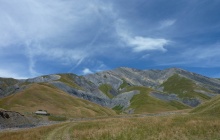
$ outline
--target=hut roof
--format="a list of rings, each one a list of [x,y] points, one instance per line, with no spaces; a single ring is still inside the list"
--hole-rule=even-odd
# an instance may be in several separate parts
[[[35,112],[35,114],[44,115],[48,115],[49,113],[45,110],[39,110]]]

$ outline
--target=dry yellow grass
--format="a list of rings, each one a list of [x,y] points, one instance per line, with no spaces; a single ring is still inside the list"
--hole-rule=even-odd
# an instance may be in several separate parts
[[[159,140],[157,139],[166,140],[205,140],[220,139],[220,121],[218,118],[202,117],[196,116],[184,115],[182,116],[177,116],[155,117],[133,118],[108,118],[90,121],[78,122],[72,122],[66,123],[50,126],[31,129],[22,131],[14,132],[6,132],[0,133],[0,139],[9,140],[13,139],[14,140],[22,139],[24,140],[47,139],[45,140],[54,139],[60,139],[93,140],[149,140]]]
[[[108,108],[103,107],[94,103],[72,96],[56,88],[46,84],[32,84],[29,88],[19,93],[0,99],[0,107],[8,110],[17,111],[23,113],[30,112],[28,113],[34,112],[39,109],[46,110],[50,113],[56,115],[63,115],[69,117],[87,117],[102,116],[115,115],[114,111]]]

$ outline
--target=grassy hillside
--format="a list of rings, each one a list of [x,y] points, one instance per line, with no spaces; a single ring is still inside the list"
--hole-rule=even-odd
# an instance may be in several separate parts
[[[103,84],[99,86],[99,88],[104,94],[110,98],[113,98],[113,95],[109,92],[112,90],[112,86],[108,84]]]
[[[123,89],[129,86],[129,85],[124,78],[123,80],[122,78],[123,82],[120,86],[119,89]]]
[[[210,97],[207,97],[209,96],[193,91],[196,89],[198,89],[202,87],[197,87],[197,85],[192,81],[186,78],[182,77],[177,74],[174,75],[167,79],[167,81],[166,81],[161,85],[164,87],[164,91],[168,93],[174,93],[178,95],[178,96],[182,98],[187,97],[191,98],[198,97],[203,100],[210,99]]]
[[[151,113],[167,111],[183,109],[185,109],[189,108],[189,107],[180,103],[175,101],[167,102],[160,100],[150,96],[149,93],[149,92],[153,90],[150,89],[145,87],[130,87],[129,86],[128,91],[135,90],[139,90],[140,92],[141,93],[136,95],[131,99],[131,103],[130,108],[135,109],[134,113]]]
[[[81,87],[74,82],[74,76],[77,76],[73,74],[58,74],[62,77],[58,80],[66,84],[71,87],[76,89],[83,90],[82,87]]]
[[[206,102],[202,104],[196,108],[191,111],[193,113],[197,113],[207,115],[216,116],[220,116],[220,96],[218,96],[214,98],[213,99]]]
[[[101,106],[82,99],[77,98],[67,94],[60,90],[55,88],[52,86],[45,84],[32,84],[29,88],[19,93],[8,96],[4,98],[0,99],[0,108],[3,108],[9,110],[17,111],[22,113],[29,112],[34,112],[39,109],[46,110],[50,113],[56,115],[62,115],[72,117],[89,117],[107,115],[113,115],[116,113],[110,109]]]

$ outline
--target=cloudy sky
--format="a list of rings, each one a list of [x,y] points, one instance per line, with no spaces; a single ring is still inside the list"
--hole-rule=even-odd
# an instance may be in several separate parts
[[[218,0],[118,0],[18,0],[0,0],[0,77],[26,78],[55,73],[75,73],[80,75],[122,67],[130,67],[140,69],[163,69],[171,67],[178,67],[212,77],[220,77],[220,1]]]

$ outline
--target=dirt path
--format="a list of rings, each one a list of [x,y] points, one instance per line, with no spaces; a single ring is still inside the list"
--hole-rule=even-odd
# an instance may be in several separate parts
[[[56,128],[49,133],[45,139],[48,140],[71,140],[71,133],[70,131],[73,126],[77,124],[78,123],[67,123],[62,126],[57,128]]]
[[[101,119],[102,118],[85,118],[81,120],[74,120],[67,122],[63,123],[62,126],[54,128],[53,130],[49,132],[45,138],[45,140],[69,140],[73,139],[73,127],[77,124],[82,122],[83,121],[89,121]],[[156,116],[168,116],[178,114],[185,114],[185,113],[180,111],[176,111],[174,112],[164,112],[158,113],[144,114],[140,114],[135,116],[131,115],[132,116],[126,115],[112,117],[108,117],[111,118],[132,118],[139,117]]]

